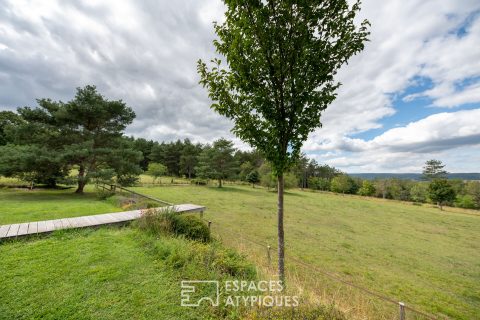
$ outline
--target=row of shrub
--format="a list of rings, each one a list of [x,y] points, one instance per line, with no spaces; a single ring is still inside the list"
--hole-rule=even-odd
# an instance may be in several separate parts
[[[317,190],[328,191],[345,194],[357,194],[363,196],[367,196],[405,201],[409,201],[421,203],[437,203],[433,198],[432,181],[420,181],[396,179],[395,178],[387,179],[365,180],[354,178],[345,174],[341,174],[331,179],[316,177],[309,178],[308,184],[311,189]],[[465,181],[457,179],[451,179],[449,180],[442,180],[445,185],[444,189],[450,189],[453,196],[447,197],[448,199],[445,204],[463,208],[476,209],[480,209],[480,181]]]

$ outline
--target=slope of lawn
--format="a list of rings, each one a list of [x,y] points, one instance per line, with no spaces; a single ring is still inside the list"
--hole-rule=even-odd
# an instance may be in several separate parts
[[[89,186],[83,195],[74,194],[75,189],[59,190],[33,189],[35,190],[0,188],[0,225],[23,222],[37,221],[96,214],[121,211],[123,210],[113,202],[106,200],[98,200],[92,187]]]
[[[345,279],[389,296],[398,301],[403,301],[424,311],[457,319],[474,319],[480,316],[480,215],[452,209],[441,211],[435,208],[379,199],[292,190],[286,195],[285,204],[286,251],[288,255],[299,258],[322,269],[333,272]],[[135,190],[175,203],[190,202],[207,206],[205,218],[213,221],[212,228],[231,243],[240,243],[239,234],[260,241],[276,245],[276,194],[262,189],[254,189],[250,187],[230,186],[222,188],[185,186],[177,187],[135,188]],[[287,260],[287,266],[294,263]]]
[[[163,237],[157,238],[130,227],[120,228],[107,228],[57,232],[48,237],[8,242],[0,245],[0,319],[180,319],[235,319],[235,310],[209,307],[205,304],[196,308],[181,307],[180,280],[215,279],[219,280],[234,277],[223,273],[214,267],[205,265],[205,257],[201,255],[208,252],[210,258],[219,250],[225,250],[210,244],[201,244],[179,238]],[[236,275],[236,279],[253,279],[255,270],[247,262],[245,270],[253,270],[246,278]]]

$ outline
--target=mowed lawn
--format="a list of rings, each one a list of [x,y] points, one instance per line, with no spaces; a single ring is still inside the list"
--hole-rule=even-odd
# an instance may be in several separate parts
[[[285,200],[286,251],[288,255],[300,258],[325,270],[331,271],[345,279],[374,290],[433,314],[444,315],[457,319],[480,319],[480,215],[467,214],[451,208],[444,211],[429,207],[378,199],[294,190],[287,193]],[[265,190],[243,186],[230,186],[222,188],[186,186],[180,187],[135,188],[136,191],[151,195],[170,202],[179,203],[190,202],[207,206],[205,218],[213,221],[212,228],[220,232],[222,238],[237,242],[241,239],[237,235],[242,233],[245,237],[276,245],[276,194]],[[293,262],[287,260],[287,266]]]
[[[199,252],[213,253],[214,247],[176,238],[150,236],[134,228],[104,228],[92,229],[57,231],[48,237],[7,242],[0,245],[0,319],[172,319],[235,319],[234,314],[235,310],[227,310],[205,306],[196,308],[181,307],[181,280],[190,279],[224,279],[225,275],[204,266],[204,258]]]
[[[75,189],[59,190],[33,189],[35,190],[21,189],[0,188],[0,225],[24,222],[37,221],[96,214],[122,211],[122,208],[107,200],[98,200],[93,189],[90,185],[86,190],[85,194],[79,195],[74,193]]]

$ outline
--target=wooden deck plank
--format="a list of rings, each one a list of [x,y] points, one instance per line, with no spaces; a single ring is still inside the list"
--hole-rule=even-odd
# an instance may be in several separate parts
[[[8,232],[10,228],[10,225],[4,225],[0,226],[0,238],[1,238],[5,237]]]
[[[57,220],[52,220],[54,224],[55,228],[55,230],[59,230],[63,228],[62,220],[60,219],[55,219]]]
[[[18,230],[20,226],[20,224],[12,224],[9,229],[8,234],[7,232],[6,237],[16,237],[18,233]]]
[[[22,223],[21,225],[20,223],[19,229],[17,235],[18,236],[24,235],[28,234],[29,223]]]
[[[37,233],[41,233],[46,232],[46,221],[38,221],[38,226]]]
[[[47,220],[46,222],[45,220],[46,229],[45,227],[45,232],[50,232],[55,230],[55,226],[53,222],[53,220]]]
[[[0,227],[0,239],[4,238],[22,236],[33,234],[50,232],[55,230],[64,229],[77,228],[106,225],[130,221],[140,218],[142,214],[142,210],[134,210],[130,211],[84,216],[58,219],[18,224],[2,225]],[[205,207],[192,204],[182,204],[175,206],[162,207],[156,208],[160,211],[166,211],[174,208],[177,213],[202,212],[207,209]]]
[[[62,228],[65,229],[71,228],[70,222],[69,222],[68,218],[63,218],[61,219],[60,219],[62,223]]]
[[[29,223],[28,234],[36,234],[38,230],[38,222],[31,222]]]

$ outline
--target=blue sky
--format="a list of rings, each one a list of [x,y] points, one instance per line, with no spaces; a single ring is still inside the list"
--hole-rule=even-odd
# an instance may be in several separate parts
[[[212,111],[207,93],[198,83],[196,61],[200,58],[208,60],[214,56],[212,20],[222,21],[224,7],[220,0],[94,1],[53,0],[49,1],[0,0],[0,110],[13,110],[20,106],[36,106],[35,98],[71,99],[76,87],[94,83],[103,94],[112,99],[124,99],[135,111],[138,117],[126,131],[130,135],[164,141],[188,138],[196,142],[207,143],[222,136],[234,140],[238,148],[245,149],[249,147],[231,134],[232,123]],[[323,126],[310,135],[303,151],[321,163],[326,163],[348,172],[419,172],[425,161],[432,158],[443,160],[450,172],[480,172],[480,0],[363,0],[359,21],[367,18],[371,23],[371,35],[364,51],[354,57],[336,75],[341,84],[337,98],[321,117]]]

